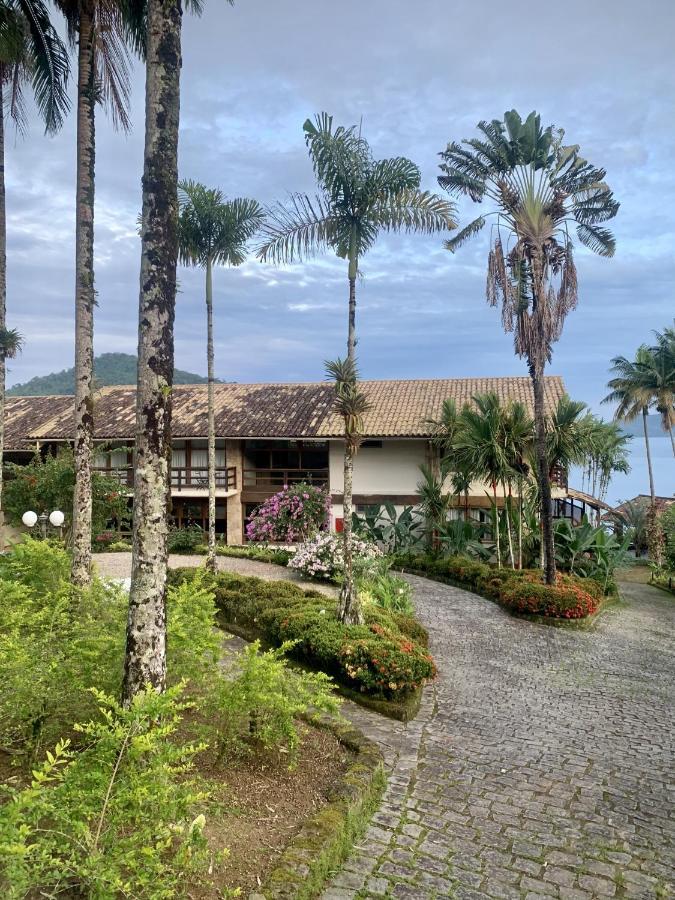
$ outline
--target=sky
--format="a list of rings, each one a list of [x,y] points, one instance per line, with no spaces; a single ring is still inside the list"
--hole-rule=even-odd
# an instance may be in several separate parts
[[[610,358],[618,354],[630,355],[675,316],[675,4],[670,0],[569,0],[564,6],[536,4],[529,0],[416,0],[238,0],[233,8],[221,0],[207,0],[202,17],[184,16],[179,176],[220,187],[228,197],[249,196],[268,204],[295,191],[315,191],[302,133],[303,120],[325,109],[345,126],[360,122],[376,158],[405,155],[421,166],[423,188],[437,191],[438,153],[451,141],[473,136],[478,120],[500,118],[507,109],[538,110],[544,124],[555,123],[592,163],[602,166],[622,208],[612,224],[617,240],[616,256],[608,261],[578,248],[579,306],[568,318],[549,371],[563,376],[570,395],[611,418],[612,409],[602,405]],[[429,378],[526,374],[525,362],[514,355],[511,336],[503,334],[499,314],[484,301],[488,233],[452,255],[443,249],[441,236],[384,236],[361,262],[357,316],[359,365],[365,378]],[[74,350],[74,232],[75,118],[71,114],[59,135],[48,139],[34,117],[25,139],[8,132],[6,154],[8,225],[8,324],[26,336],[25,350],[10,366],[8,385],[72,365]],[[223,381],[321,381],[324,360],[345,353],[347,286],[345,261],[327,255],[279,269],[251,259],[238,268],[214,273],[216,373]],[[134,63],[131,134],[116,133],[102,109],[97,116],[96,191],[96,352],[135,352],[140,244],[136,231],[142,169],[144,70]],[[206,373],[203,273],[180,268],[176,323],[176,366]],[[631,475],[615,479],[610,501],[647,491],[642,447],[636,446]],[[656,440],[656,492],[670,495],[675,488],[675,466],[664,438]],[[469,201],[459,203],[460,224],[477,214]]]

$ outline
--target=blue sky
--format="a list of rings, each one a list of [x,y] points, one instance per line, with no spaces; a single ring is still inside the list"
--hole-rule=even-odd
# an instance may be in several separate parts
[[[628,354],[673,318],[675,269],[675,5],[669,0],[596,0],[534,9],[532,2],[359,0],[240,0],[233,9],[220,0],[209,0],[202,18],[185,17],[180,150],[180,174],[219,187],[229,196],[251,196],[268,203],[296,190],[313,191],[312,173],[302,138],[302,121],[324,109],[345,125],[360,121],[376,156],[406,155],[421,166],[424,187],[436,190],[438,154],[449,140],[472,136],[477,120],[498,117],[513,106],[524,114],[536,107],[545,123],[560,125],[591,161],[603,167],[622,207],[616,220],[617,254],[609,261],[578,249],[580,304],[568,320],[549,371],[563,376],[571,395],[597,408],[604,393],[609,358]],[[476,240],[453,256],[442,249],[439,237],[384,237],[363,261],[358,300],[359,358],[365,378],[441,377],[522,374],[527,370],[501,329],[499,314],[484,303],[486,240]],[[10,365],[9,384],[73,364],[74,120],[72,115],[60,135],[47,139],[34,121],[25,140],[8,135],[8,320],[27,337],[23,355]],[[343,261],[327,256],[281,269],[249,261],[239,269],[216,272],[216,372],[224,380],[321,380],[323,361],[342,352],[346,337],[346,271]],[[143,70],[135,65],[131,135],[115,134],[102,112],[97,119],[96,285],[98,292],[96,351],[135,352],[139,257],[136,229],[142,165]],[[181,268],[176,327],[176,364],[183,369],[205,372],[205,319],[201,273]],[[647,490],[638,457],[633,475],[610,488],[610,500]],[[675,487],[674,461],[664,452],[657,468],[657,492],[668,495]],[[463,222],[473,211],[467,203],[459,207]]]

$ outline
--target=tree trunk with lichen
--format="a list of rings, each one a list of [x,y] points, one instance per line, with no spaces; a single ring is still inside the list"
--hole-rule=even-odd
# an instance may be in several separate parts
[[[544,368],[543,363],[531,363],[529,368],[533,387],[535,434],[535,453],[537,465],[537,477],[539,486],[543,560],[546,584],[555,584],[556,574],[551,491],[548,460],[546,434],[546,415],[544,391]]]
[[[4,106],[3,83],[4,73],[0,70],[0,331],[4,331],[6,327],[6,217],[5,174]],[[4,552],[5,546],[3,492],[4,432],[5,387],[6,373],[6,362],[4,352],[0,352],[0,552]]]
[[[93,321],[95,300],[94,283],[94,219],[95,101],[94,30],[90,6],[84,6],[80,12],[78,55],[76,206],[75,381],[74,453],[75,473],[72,532],[73,548],[71,575],[74,584],[87,585],[91,578],[92,510],[93,398]]]
[[[123,698],[126,705],[149,684],[158,691],[164,691],[166,679],[166,594],[168,513],[170,493],[171,425],[171,396],[174,356],[174,324],[178,241],[177,160],[179,115],[179,81],[181,61],[181,0],[149,0],[146,76],[145,145],[143,185],[142,242],[139,311],[138,372],[137,389],[132,570],[127,627]]]
[[[217,568],[215,520],[216,488],[215,420],[214,385],[214,356],[213,323],[212,270],[211,260],[209,259],[206,266],[207,341],[208,411],[208,509],[208,550],[206,566],[209,571],[215,573]]]

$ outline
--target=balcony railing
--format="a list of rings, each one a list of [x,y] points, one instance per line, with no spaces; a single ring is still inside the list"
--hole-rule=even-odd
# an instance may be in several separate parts
[[[329,478],[329,468],[311,469],[245,469],[243,471],[243,488],[266,490],[271,489],[280,489],[288,485],[296,484],[300,482],[307,482],[319,486],[327,485]]]
[[[195,488],[208,489],[208,469],[204,467],[171,467],[171,488],[175,491],[182,491]],[[95,467],[95,471],[117,480],[121,485],[131,488],[133,487],[133,466],[111,468]],[[230,467],[216,467],[216,490],[237,490],[236,467]]]

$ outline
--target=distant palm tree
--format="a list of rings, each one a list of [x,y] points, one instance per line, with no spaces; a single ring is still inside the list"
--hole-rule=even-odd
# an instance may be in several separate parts
[[[215,503],[216,493],[214,373],[213,308],[212,269],[214,265],[239,266],[246,260],[247,243],[261,225],[264,217],[263,209],[255,200],[240,198],[226,201],[220,190],[207,188],[201,184],[190,180],[179,182],[179,259],[183,264],[202,267],[205,271],[205,292],[207,315],[208,424],[208,546],[207,567],[212,573],[216,571]]]
[[[145,43],[145,3],[141,0],[54,0],[64,16],[71,45],[77,48],[77,123],[75,273],[75,407],[74,421],[75,479],[73,514],[71,578],[75,584],[87,584],[91,578],[92,461],[94,430],[93,387],[93,337],[95,297],[94,274],[95,136],[95,108],[97,103],[103,103],[111,113],[113,124],[125,131],[129,129],[130,63],[129,45],[143,55]]]
[[[491,306],[501,302],[504,330],[514,331],[516,354],[526,357],[533,386],[537,468],[545,559],[546,583],[555,581],[551,488],[546,459],[546,418],[544,372],[552,354],[552,344],[560,337],[567,313],[577,305],[577,280],[570,226],[576,225],[577,236],[584,245],[604,256],[612,256],[616,245],[610,232],[600,224],[615,216],[619,206],[604,180],[605,172],[581,158],[578,146],[562,146],[563,130],[541,127],[540,117],[533,111],[524,122],[514,109],[504,114],[504,121],[479,122],[480,138],[450,143],[442,154],[440,185],[453,194],[465,196],[478,203],[490,200],[494,210],[478,217],[444,245],[453,252],[484,227],[488,214],[496,217],[488,260],[487,298]]]
[[[286,204],[279,203],[268,210],[261,243],[257,252],[261,260],[282,263],[309,257],[328,249],[346,261],[349,288],[347,360],[355,365],[356,327],[356,282],[361,257],[373,246],[381,232],[410,232],[431,233],[449,230],[455,227],[453,204],[420,189],[421,175],[417,166],[405,157],[374,160],[369,144],[356,128],[333,127],[333,118],[322,112],[313,122],[307,118],[304,124],[305,139],[320,191],[314,198],[304,194],[293,194]],[[352,507],[351,493],[345,476],[343,509],[345,553],[350,554]],[[341,608],[350,608],[351,600],[346,594],[357,590],[346,578],[341,589]],[[347,477],[348,454],[345,448],[345,473]]]
[[[617,403],[614,418],[619,421],[632,422],[641,414],[642,418],[650,488],[651,506],[655,507],[655,489],[648,428],[648,415],[650,407],[654,401],[653,387],[645,380],[645,371],[651,364],[651,352],[645,344],[638,348],[633,362],[622,356],[613,357],[610,371],[615,375],[607,382],[611,392],[603,399],[603,403]]]
[[[335,382],[335,409],[343,420],[345,440],[345,453],[343,493],[352,496],[353,460],[361,443],[363,427],[363,417],[371,407],[365,395],[358,387],[358,372],[353,360],[347,358],[326,362],[327,375]],[[349,586],[341,591],[338,612],[340,621],[346,624],[363,624],[363,618],[355,585],[351,536],[353,526],[351,510],[349,520],[345,516],[343,524],[344,531],[351,537],[344,542],[344,564],[343,583]]]
[[[660,416],[663,430],[669,433],[673,454],[675,457],[675,436],[673,431],[675,424],[675,327],[663,329],[663,332],[654,332],[657,341],[656,346],[651,348],[651,357],[645,376],[647,380],[651,384],[654,395],[654,405]]]
[[[47,8],[41,0],[4,0],[0,10],[0,552],[4,549],[4,518],[2,510],[2,484],[4,449],[4,417],[6,370],[6,360],[15,356],[20,351],[22,340],[17,331],[6,327],[6,207],[5,184],[5,109],[14,122],[19,132],[23,132],[27,122],[24,100],[25,89],[29,85],[47,133],[53,133],[58,130],[69,107],[66,86],[69,71],[67,51],[51,23]]]

